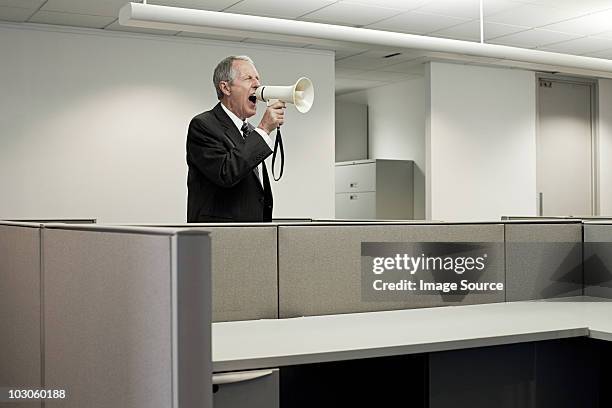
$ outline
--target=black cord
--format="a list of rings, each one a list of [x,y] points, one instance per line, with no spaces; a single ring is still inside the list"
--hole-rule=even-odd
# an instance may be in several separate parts
[[[284,151],[281,132],[280,125],[277,130],[276,138],[274,148],[272,160],[272,169],[273,177],[275,181],[279,181],[282,177],[284,169]],[[276,167],[275,169],[275,164],[277,152],[280,147],[280,173],[277,179],[275,173]]]

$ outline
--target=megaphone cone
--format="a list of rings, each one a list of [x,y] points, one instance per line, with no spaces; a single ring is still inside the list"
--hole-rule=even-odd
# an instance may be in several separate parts
[[[288,103],[294,104],[299,112],[304,113],[308,112],[311,108],[314,100],[314,88],[312,82],[307,77],[301,77],[294,85],[286,86],[272,86],[262,85],[256,89],[256,95],[257,99],[263,102],[267,102],[271,100],[279,100]]]

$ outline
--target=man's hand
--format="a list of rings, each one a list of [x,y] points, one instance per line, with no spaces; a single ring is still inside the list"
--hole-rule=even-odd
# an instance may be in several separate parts
[[[284,123],[284,114],[285,102],[277,101],[269,106],[268,106],[262,118],[258,127],[263,130],[268,134]]]

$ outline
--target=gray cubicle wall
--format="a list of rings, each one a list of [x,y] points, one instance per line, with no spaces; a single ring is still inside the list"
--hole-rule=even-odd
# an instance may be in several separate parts
[[[3,222],[0,226],[0,323],[1,327],[0,342],[0,386],[13,386],[33,388],[42,386],[41,374],[42,360],[41,346],[40,257],[40,229],[38,224],[8,223]],[[18,403],[0,403],[1,407],[17,407],[26,408],[41,407],[40,402],[20,402]]]
[[[212,407],[210,240],[206,232],[194,230],[111,227],[58,224],[20,224],[0,222],[0,320],[5,330],[0,337],[0,386],[39,387],[67,390],[68,399],[48,399],[44,407],[104,407],[147,408],[152,406],[179,408]],[[41,407],[40,402],[14,404],[20,407]]]
[[[212,238],[213,321],[228,321],[278,318],[277,244],[277,229],[275,225],[263,224],[257,226],[227,226],[207,227],[203,229],[210,231]]]
[[[584,295],[589,296],[608,298],[612,298],[612,222],[585,222],[583,227],[584,229]]]
[[[581,296],[583,289],[582,254],[582,225],[581,221],[539,222],[535,221],[531,223],[506,223],[505,228],[506,256],[506,301],[513,301],[530,300],[569,296]]]
[[[498,250],[489,257],[489,264],[481,281],[504,282],[504,260],[503,256],[504,226],[496,223],[419,225],[413,223],[407,224],[358,225],[338,224],[324,225],[320,224],[279,226],[279,314],[281,318],[301,316],[373,311],[462,304],[504,302],[504,292],[469,294],[462,296],[446,296],[441,294],[408,295],[405,300],[393,301],[367,301],[362,299],[361,282],[361,242],[487,242],[497,244]]]
[[[186,228],[210,232],[211,237],[212,269],[212,298],[213,322],[278,318],[278,279],[277,256],[277,225],[269,223],[211,223],[209,224],[156,225],[153,227],[174,228]]]
[[[44,326],[44,383],[46,387],[65,388],[71,397],[66,400],[48,400],[45,407],[165,407],[184,408],[211,407],[210,300],[210,242],[207,233],[169,229],[151,229],[65,226],[58,224],[44,227],[42,237]]]

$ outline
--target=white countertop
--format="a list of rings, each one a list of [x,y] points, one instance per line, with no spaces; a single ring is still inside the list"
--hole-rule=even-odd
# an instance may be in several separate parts
[[[349,314],[294,318],[214,323],[212,328],[213,344],[213,370],[217,372],[353,359],[439,351],[583,336],[612,341],[612,300],[581,297],[553,300],[516,302]]]

